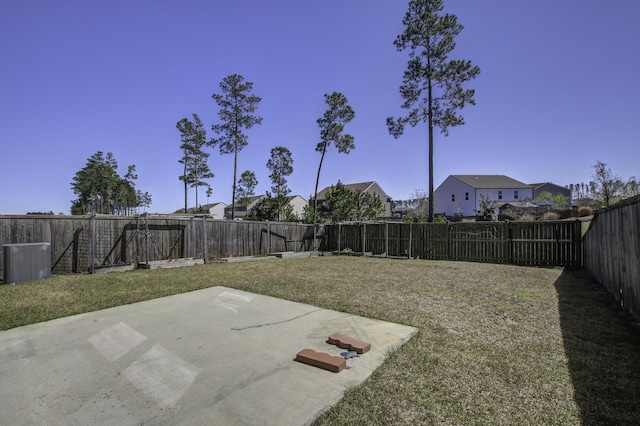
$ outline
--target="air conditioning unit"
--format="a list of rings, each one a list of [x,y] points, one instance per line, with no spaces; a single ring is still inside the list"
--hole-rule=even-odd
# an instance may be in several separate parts
[[[7,244],[3,245],[3,259],[4,263],[3,282],[6,284],[19,284],[25,282],[43,280],[51,277],[51,243],[24,243],[22,244]]]

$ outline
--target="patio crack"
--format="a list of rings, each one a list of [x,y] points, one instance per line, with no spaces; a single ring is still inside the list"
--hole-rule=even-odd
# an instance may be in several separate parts
[[[231,328],[231,330],[236,331],[242,331],[247,329],[258,328],[269,326],[277,325],[289,322],[294,321],[301,318],[322,310],[323,309],[315,309],[317,310],[310,311],[306,313],[299,315],[295,317],[280,321],[269,323],[260,324],[248,326],[240,328]]]

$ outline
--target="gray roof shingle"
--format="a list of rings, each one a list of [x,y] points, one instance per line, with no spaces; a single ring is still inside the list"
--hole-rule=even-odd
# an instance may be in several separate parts
[[[504,175],[452,175],[453,177],[470,186],[477,189],[510,188],[530,188],[531,186]]]

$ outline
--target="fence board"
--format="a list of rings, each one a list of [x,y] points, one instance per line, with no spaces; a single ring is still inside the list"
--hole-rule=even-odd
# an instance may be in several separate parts
[[[376,254],[385,253],[390,256],[402,256],[415,258],[469,261],[544,266],[582,266],[580,238],[580,223],[576,221],[555,221],[553,222],[496,222],[440,223],[386,223],[336,224],[325,227],[327,235],[325,249],[332,251],[352,250],[356,252],[367,251]]]
[[[313,248],[314,226],[292,223],[233,221],[220,221],[202,217],[174,216],[140,216],[136,217],[102,216],[51,216],[29,215],[25,216],[0,216],[0,245],[14,243],[51,242],[52,251],[52,271],[57,274],[79,272],[121,264],[139,264],[155,260],[163,260],[189,257],[204,258],[205,254],[209,258],[262,255],[282,251],[307,251]],[[325,237],[324,227],[319,224],[317,234],[320,241]],[[3,267],[3,256],[0,255],[0,272]]]
[[[308,251],[314,248],[314,225],[291,223],[211,220],[200,217],[143,215],[138,217],[97,216],[92,221],[91,216],[0,216],[0,243],[33,242],[50,242],[52,246],[52,264],[54,273],[82,272],[92,268],[128,263],[145,263],[149,261],[193,257],[217,258],[260,255],[285,251]],[[317,225],[316,232],[320,250],[330,251],[348,250],[393,256],[440,260],[460,260],[531,265],[581,266],[580,224],[573,221],[552,222],[438,223],[402,223],[394,222]],[[632,218],[627,212],[624,220],[638,221],[637,210]]]
[[[596,213],[584,238],[584,261],[585,267],[636,319],[640,320],[640,196],[636,196],[611,206]]]

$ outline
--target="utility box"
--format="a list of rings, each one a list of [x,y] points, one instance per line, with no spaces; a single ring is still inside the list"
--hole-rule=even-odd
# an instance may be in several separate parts
[[[22,244],[7,244],[3,245],[3,259],[4,263],[3,282],[6,284],[19,284],[25,282],[44,280],[51,277],[51,243],[24,243]]]

